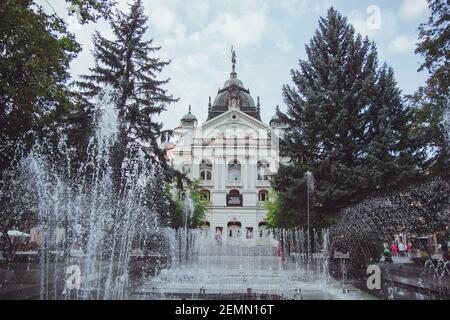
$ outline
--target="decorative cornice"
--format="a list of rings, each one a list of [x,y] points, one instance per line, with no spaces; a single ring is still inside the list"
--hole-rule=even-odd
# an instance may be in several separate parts
[[[243,112],[238,109],[233,109],[225,112],[207,121],[202,124],[202,129],[205,129],[214,125],[221,121],[224,118],[233,113],[236,113],[240,115],[245,119],[249,120],[249,122],[253,123],[261,128],[268,129],[270,129],[270,126],[269,126],[263,122],[258,120],[255,118]]]

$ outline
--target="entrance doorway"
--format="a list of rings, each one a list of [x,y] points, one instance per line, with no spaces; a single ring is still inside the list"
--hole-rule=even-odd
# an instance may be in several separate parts
[[[228,238],[231,239],[240,239],[241,237],[241,223],[239,222],[228,222],[227,226],[228,234]]]

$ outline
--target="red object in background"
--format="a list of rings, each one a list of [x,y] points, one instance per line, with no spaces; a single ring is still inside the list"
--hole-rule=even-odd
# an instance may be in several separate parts
[[[397,245],[393,244],[391,247],[391,249],[393,256],[397,256],[398,250],[398,249]]]
[[[276,256],[279,257],[280,257],[282,252],[281,247],[278,243],[278,245],[276,249]]]

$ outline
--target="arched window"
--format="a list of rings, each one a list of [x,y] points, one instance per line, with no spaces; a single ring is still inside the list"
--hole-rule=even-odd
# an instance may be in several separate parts
[[[258,224],[259,232],[259,236],[260,238],[269,237],[270,235],[270,229],[267,227],[267,223],[265,222],[261,222]]]
[[[269,180],[271,175],[270,170],[270,165],[267,161],[261,160],[257,162],[257,180]]]
[[[258,199],[260,202],[264,202],[264,201],[268,200],[268,196],[269,194],[267,190],[261,190],[258,195]]]
[[[207,221],[205,221],[199,225],[200,229],[201,230],[207,233],[209,233],[210,229],[210,223]]]
[[[241,179],[241,165],[237,159],[233,159],[228,165],[228,180],[231,181],[240,181]]]
[[[200,179],[203,180],[212,180],[212,163],[208,160],[202,160],[199,167],[200,167]]]
[[[201,191],[201,194],[203,198],[204,199],[208,201],[210,201],[210,191],[206,189],[205,189]]]
[[[243,200],[242,196],[239,191],[240,190],[234,189],[233,189],[229,191],[230,192],[226,195],[227,205],[228,206],[242,206],[243,204]]]
[[[241,232],[241,223],[236,221],[232,221],[227,223],[228,235],[229,238],[240,238]]]

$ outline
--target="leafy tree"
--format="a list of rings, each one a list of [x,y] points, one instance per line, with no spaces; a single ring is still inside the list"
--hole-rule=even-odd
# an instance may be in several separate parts
[[[449,94],[450,74],[450,30],[449,26],[450,20],[450,3],[446,0],[428,0],[429,7],[431,14],[427,23],[424,23],[419,26],[419,42],[415,52],[425,57],[425,60],[418,71],[427,70],[430,76],[427,82],[428,95],[444,97],[448,98]]]
[[[176,188],[176,194],[174,199],[172,196],[173,206],[171,213],[169,225],[173,228],[183,228],[186,226],[189,228],[194,228],[200,225],[204,220],[209,202],[205,194],[200,185],[200,180],[198,179],[191,181],[187,181],[188,184],[186,189],[180,188]],[[192,206],[191,208],[187,207],[187,203],[185,197],[188,197]],[[172,184],[169,188],[173,188]],[[190,210],[190,212],[186,212],[186,210]],[[172,192],[169,189],[168,192]]]
[[[449,99],[450,57],[450,30],[449,26],[450,18],[450,6],[447,0],[428,0],[431,13],[428,22],[420,25],[419,30],[419,40],[416,52],[426,59],[418,71],[428,70],[429,76],[426,86],[419,88],[415,94],[408,97],[410,103],[415,113],[415,137],[419,145],[426,151],[427,157],[425,165],[430,174],[450,180],[450,108]]]
[[[209,203],[209,201],[206,197],[204,192],[201,189],[200,180],[194,180],[189,186],[189,196],[192,201],[194,209],[192,216],[191,226],[194,227],[198,226],[200,223],[204,221],[205,215],[207,211],[207,207]]]
[[[408,97],[408,101],[414,113],[414,118],[412,132],[412,136],[415,140],[417,145],[421,150],[424,159],[422,167],[428,174],[450,180],[450,174],[450,146],[448,134],[448,128],[449,124],[445,124],[443,111],[436,102],[437,101],[429,96],[425,87],[420,87],[414,94]]]
[[[177,192],[177,196],[175,200],[174,201],[174,205],[171,217],[169,226],[176,229],[179,228],[184,227],[185,215],[185,207],[183,202],[181,199],[181,192]]]
[[[54,14],[48,14],[31,0],[5,0],[0,3],[0,82],[0,137],[1,141],[0,164],[0,178],[2,191],[0,195],[1,229],[18,228],[27,231],[35,218],[30,210],[26,210],[21,206],[21,202],[14,190],[16,176],[12,172],[12,168],[18,168],[20,159],[38,142],[46,141],[50,148],[46,150],[52,155],[64,134],[71,135],[74,129],[82,125],[79,121],[82,114],[75,97],[67,87],[70,77],[68,71],[70,62],[81,49],[73,35],[67,31],[64,21]],[[69,141],[81,143],[80,139],[72,136]]]
[[[281,206],[280,195],[276,190],[272,189],[269,192],[269,196],[264,203],[265,207],[267,210],[267,222],[269,227],[276,227],[280,225],[279,216],[280,218],[280,212]]]
[[[279,192],[281,199],[280,215],[277,220],[281,226],[305,225],[307,195],[305,173],[311,171],[315,179],[315,189],[311,196],[311,223],[316,225],[331,223],[340,209],[359,201],[377,190],[395,187],[402,182],[415,177],[420,157],[410,139],[411,112],[404,106],[391,69],[386,66],[378,68],[375,44],[355,33],[354,28],[334,9],[330,7],[326,18],[320,18],[318,31],[306,47],[307,59],[300,61],[298,70],[291,70],[293,86],[284,85],[283,96],[288,108],[286,114],[279,113],[280,119],[289,125],[280,146],[282,155],[290,159],[289,163],[281,166],[273,181],[274,188]]]
[[[54,120],[56,113],[65,113],[71,104],[69,100],[70,93],[66,86],[69,75],[68,71],[70,62],[80,50],[78,43],[74,40],[74,36],[67,31],[64,24],[57,16],[46,14],[41,7],[34,5],[32,1],[13,1],[7,0],[0,3],[0,10],[2,17],[0,24],[0,50],[1,54],[0,67],[0,103],[2,107],[0,111],[0,133],[3,141],[12,141],[12,148],[20,139],[29,148],[38,134],[46,131],[46,126]],[[2,169],[9,166],[14,149],[3,150],[0,163]]]
[[[71,4],[72,14],[79,14],[81,17],[81,23],[93,22],[97,21],[101,17],[105,18],[109,18],[112,12],[112,9],[117,2],[116,0],[66,0],[67,3]]]

